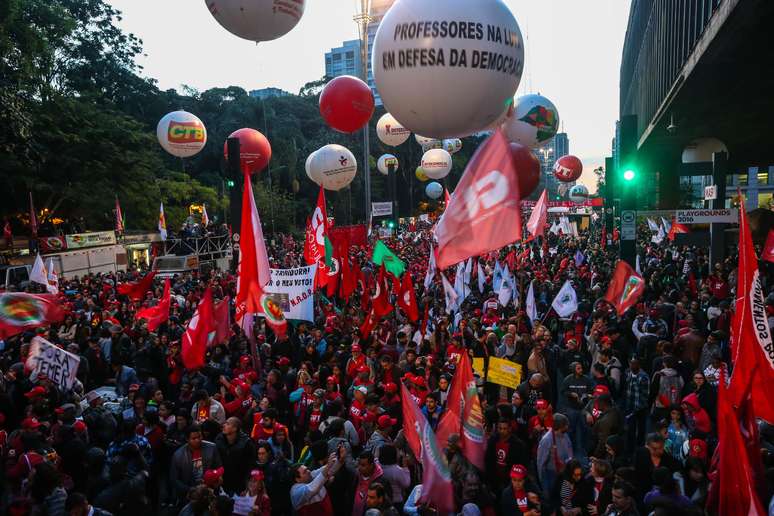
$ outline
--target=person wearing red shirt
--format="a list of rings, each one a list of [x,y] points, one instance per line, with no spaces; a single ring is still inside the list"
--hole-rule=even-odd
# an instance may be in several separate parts
[[[515,515],[519,514],[523,514],[531,516],[539,516],[541,513],[541,507],[538,488],[528,481],[527,476],[527,468],[520,464],[515,464],[509,469],[510,485],[505,488],[501,497],[501,514]]]
[[[532,448],[535,453],[539,443],[544,434],[551,428],[553,427],[553,417],[552,408],[549,402],[541,399],[536,401],[536,408],[537,414],[531,417],[528,423],[528,431],[533,444]]]
[[[708,277],[708,284],[713,297],[719,300],[725,300],[729,295],[729,286],[727,282],[723,277],[721,265],[716,263],[715,272]]]
[[[462,353],[466,352],[465,348],[463,344],[461,335],[454,335],[451,342],[447,349],[447,361],[451,364],[457,365],[461,359]]]
[[[223,404],[227,417],[233,417],[231,416],[242,418],[252,406],[253,400],[248,384],[238,379],[230,383],[229,389],[234,397],[232,400]]]
[[[327,377],[326,382],[325,402],[329,405],[339,400],[344,400],[339,390],[338,379],[332,375]]]
[[[255,441],[267,440],[274,435],[275,431],[281,426],[277,421],[277,410],[273,408],[268,408],[262,413],[256,413],[253,417],[253,426],[250,437]]]
[[[252,358],[248,355],[243,355],[239,358],[239,362],[237,367],[233,369],[232,374],[232,378],[239,378],[244,380],[249,373],[254,371],[252,364]]]
[[[412,397],[419,407],[421,408],[424,406],[426,395],[427,397],[428,392],[426,380],[423,376],[413,376],[412,374],[410,380],[413,385],[409,390]]]
[[[347,361],[346,370],[347,376],[352,380],[356,377],[358,369],[362,366],[366,364],[366,358],[364,354],[362,354],[360,344],[353,344],[351,348],[352,354],[351,358]]]
[[[308,415],[308,431],[317,431],[322,420],[323,410],[323,406],[325,395],[325,391],[321,389],[314,390],[314,396],[311,407],[309,408]]]

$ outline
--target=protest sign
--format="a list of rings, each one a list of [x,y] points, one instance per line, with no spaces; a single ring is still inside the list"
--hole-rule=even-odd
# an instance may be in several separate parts
[[[267,294],[283,311],[285,319],[292,320],[314,321],[314,281],[317,265],[290,269],[270,269],[271,279],[264,289]]]
[[[27,368],[31,370],[30,381],[35,382],[39,377],[44,376],[54,383],[59,389],[65,392],[71,389],[75,381],[80,360],[78,356],[57,347],[51,343],[40,337],[35,337],[32,341],[27,361]]]
[[[521,383],[522,373],[522,365],[500,358],[490,357],[488,370],[487,381],[496,384],[515,389]]]
[[[485,378],[484,357],[472,358],[472,365],[474,373],[480,377]]]
[[[236,496],[236,494],[233,498],[234,502],[233,510],[233,514],[241,516],[247,516],[252,510],[255,503],[256,497],[254,496]]]

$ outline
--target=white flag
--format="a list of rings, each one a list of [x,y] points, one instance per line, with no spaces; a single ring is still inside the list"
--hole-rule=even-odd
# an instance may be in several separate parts
[[[161,239],[165,241],[167,237],[167,230],[165,217],[163,205],[162,201],[160,205],[160,210],[158,224],[158,229],[161,236]]]
[[[571,225],[568,218],[563,216],[559,220],[562,233],[566,236],[572,235],[573,234]]]
[[[456,269],[454,289],[456,293],[460,300],[464,300],[467,296],[467,292],[465,280],[465,270],[466,266],[464,261],[458,264]]]
[[[658,245],[659,244],[663,241],[666,236],[663,225],[662,227],[659,227],[658,233],[653,235],[651,239],[652,242]]]
[[[534,288],[534,280],[530,282],[530,284],[526,299],[526,312],[532,323],[534,324],[535,320],[537,320],[537,310],[535,301]]]
[[[566,318],[576,312],[578,307],[577,295],[568,279],[564,284],[552,303],[552,307],[561,318]]]
[[[464,281],[465,285],[467,285],[469,290],[473,290],[470,287],[471,279],[472,275],[473,257],[470,257],[467,261],[465,265],[464,274]]]
[[[549,228],[549,232],[553,234],[558,234],[561,230],[561,225],[557,223],[555,219],[552,223],[551,227]]]
[[[664,217],[661,217],[662,226],[665,234],[669,233],[671,229],[671,222],[667,221]]]
[[[635,269],[638,275],[642,276],[642,273],[640,265],[640,256],[638,253],[636,256],[636,265]]]
[[[59,290],[58,285],[58,276],[54,268],[53,260],[54,259],[50,257],[48,261],[47,268],[47,274],[48,272],[47,281],[47,288],[50,293],[54,294],[58,294]]]
[[[201,216],[202,221],[202,225],[206,230],[206,228],[209,224],[209,218],[206,209],[206,205],[202,203],[202,218]]]
[[[485,276],[484,271],[479,261],[477,264],[477,270],[478,288],[481,294],[485,293],[484,292],[485,286],[485,280],[486,280]]]
[[[647,222],[649,229],[653,232],[658,232],[660,227],[653,219],[649,218],[647,218]]]
[[[39,253],[35,260],[30,276],[30,280],[36,283],[43,284],[48,290],[48,273],[46,269],[45,265]]]
[[[436,273],[436,264],[435,257],[432,244],[430,244],[430,256],[424,284],[425,289],[428,289],[432,283],[435,277]]]
[[[495,261],[495,266],[493,274],[493,280],[492,287],[495,292],[499,292],[499,290],[503,280],[503,271],[500,265],[498,260]]]
[[[459,309],[458,304],[459,297],[458,296],[451,284],[442,272],[441,275],[445,295],[446,313],[449,314]]]
[[[500,289],[498,295],[498,301],[502,307],[506,307],[511,299],[512,295],[512,291],[510,287],[508,282],[504,281],[503,282]]]

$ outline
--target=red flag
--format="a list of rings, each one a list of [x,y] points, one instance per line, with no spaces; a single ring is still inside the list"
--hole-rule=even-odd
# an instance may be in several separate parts
[[[359,330],[362,338],[367,339],[380,320],[380,317],[375,314],[373,310],[371,310],[366,317],[364,321]]]
[[[606,226],[603,225],[601,231],[601,246],[604,250],[607,246],[607,233]]]
[[[341,244],[339,256],[341,274],[340,285],[340,292],[342,300],[348,300],[350,296],[357,290],[359,268],[351,266],[349,260],[349,244]]]
[[[606,300],[615,307],[619,316],[623,315],[626,310],[635,304],[644,291],[645,287],[645,283],[642,277],[625,261],[619,260],[618,262],[605,297]]]
[[[401,393],[404,434],[414,454],[421,462],[423,467],[422,484],[422,490],[418,502],[428,504],[435,508],[438,514],[448,514],[454,511],[454,497],[450,473],[446,459],[441,448],[437,446],[436,438],[431,427],[417,405],[412,399],[404,384],[401,384]]]
[[[163,323],[169,319],[169,313],[171,297],[170,296],[170,281],[168,277],[165,281],[164,290],[161,300],[156,306],[146,308],[137,312],[135,319],[147,319],[147,331],[154,332]]]
[[[770,396],[769,392],[774,384],[774,347],[768,321],[759,270],[745,208],[743,203],[740,207],[739,243],[739,254],[735,308],[732,320],[731,337],[732,361],[734,367],[728,393],[732,406],[741,407],[748,394],[751,397],[755,415],[768,421],[774,422],[774,397]]]
[[[423,339],[424,339],[426,335],[429,317],[429,304],[426,304],[425,306],[423,318],[421,325],[421,334]]]
[[[224,299],[214,304],[213,313],[214,311],[215,337],[213,343],[215,345],[225,342],[233,335],[230,324],[229,297],[225,297]]]
[[[371,296],[372,306],[372,311],[380,318],[389,314],[393,309],[389,302],[388,291],[385,281],[385,270],[383,265],[375,282],[375,294]]]
[[[547,190],[544,190],[533,209],[526,225],[527,230],[533,237],[542,236],[544,235],[545,228],[548,210]]]
[[[447,209],[450,201],[450,195],[448,189],[444,188],[444,203]]]
[[[30,225],[31,233],[33,238],[37,238],[38,230],[38,224],[31,191],[29,193],[29,209]]]
[[[769,230],[769,231],[761,259],[770,262],[774,262],[774,228]]]
[[[120,202],[116,194],[115,203],[115,231],[120,234],[124,232],[124,221],[121,208],[119,203]]]
[[[338,268],[331,269],[333,251],[331,242],[329,238],[329,230],[324,190],[321,186],[318,196],[317,205],[308,223],[306,237],[304,255],[308,265],[318,264],[315,282],[315,288],[322,288],[335,281],[338,272]],[[333,295],[329,290],[328,295]]]
[[[125,295],[134,300],[140,300],[144,297],[146,292],[150,289],[154,278],[156,274],[156,271],[151,271],[138,282],[124,283],[118,285],[117,290],[118,294]]]
[[[236,302],[236,322],[241,324],[245,313],[263,313],[261,298],[263,294],[263,289],[271,279],[268,258],[261,223],[254,200],[250,174],[245,174],[242,202],[240,241]]]
[[[19,292],[7,292],[0,295],[0,339],[4,339],[27,330],[61,321],[66,314],[56,301],[56,296],[52,294],[30,294]]]
[[[509,145],[502,131],[498,130],[477,149],[447,206],[444,215],[435,227],[435,234],[438,240],[438,268],[443,269],[467,259],[499,248],[521,239],[521,214],[518,175]]]
[[[675,219],[673,218],[671,226],[667,236],[670,241],[674,240],[676,234],[684,234],[690,232],[689,228],[685,224],[677,223]]]
[[[404,273],[400,291],[398,295],[398,305],[412,322],[417,322],[419,314],[414,287],[409,273]]]
[[[726,386],[725,373],[721,371],[718,392],[718,458],[718,497],[719,501],[718,514],[730,516],[766,515],[754,489],[753,471],[748,460],[747,454],[742,451],[746,449],[745,440],[741,434],[739,420],[731,404]]]
[[[208,287],[206,290],[202,299],[199,303],[196,311],[193,317],[190,321],[183,336],[181,352],[183,363],[186,369],[191,370],[196,370],[202,368],[205,364],[205,357],[206,351],[210,337],[210,333],[214,332],[215,328],[213,316],[212,290]]]
[[[483,413],[478,396],[469,356],[467,352],[463,352],[451,384],[447,400],[446,411],[442,416],[437,429],[437,441],[440,448],[445,447],[449,436],[454,433],[459,434],[461,438],[460,444],[465,457],[480,470],[484,472],[484,460],[486,448],[486,441],[483,424]]]

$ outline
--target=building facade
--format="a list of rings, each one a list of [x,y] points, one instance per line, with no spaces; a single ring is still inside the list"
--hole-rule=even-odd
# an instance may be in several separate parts
[[[361,75],[360,71],[362,67],[361,61],[360,40],[351,40],[343,42],[342,46],[331,50],[325,54],[325,75],[331,78],[345,75],[349,75],[357,77]]]
[[[249,94],[250,97],[261,99],[265,99],[275,97],[289,96],[293,94],[275,87],[268,87],[268,88],[264,88],[250,91]]]
[[[570,153],[568,133],[557,133],[554,137],[545,144],[533,150],[533,152],[540,162],[541,166],[541,174],[538,186],[532,196],[537,198],[546,188],[549,200],[558,200],[563,197],[570,188],[575,185],[575,182],[569,183],[560,183],[553,174],[553,170],[556,160]]]

